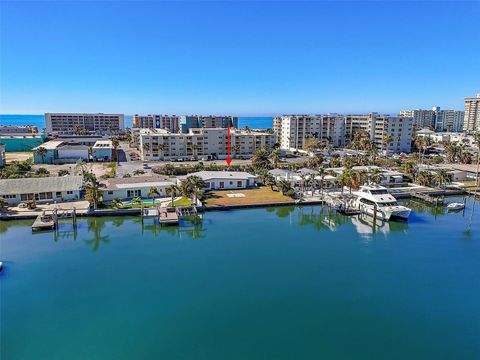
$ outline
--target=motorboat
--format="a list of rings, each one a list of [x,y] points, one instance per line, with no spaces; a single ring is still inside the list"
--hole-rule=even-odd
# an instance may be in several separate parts
[[[447,210],[451,211],[460,210],[464,209],[465,208],[465,204],[464,203],[456,202],[452,202],[447,205]]]
[[[399,204],[394,196],[390,194],[386,188],[379,185],[363,185],[358,191],[352,192],[356,197],[351,204],[364,213],[381,220],[387,221],[391,218],[397,218],[407,220],[411,212],[411,209]]]

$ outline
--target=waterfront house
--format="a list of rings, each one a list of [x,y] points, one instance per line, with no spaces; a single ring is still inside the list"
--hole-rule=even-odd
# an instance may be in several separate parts
[[[111,178],[106,181],[106,187],[102,189],[103,197],[103,201],[110,201],[116,199],[129,199],[137,197],[144,198],[149,197],[150,188],[154,187],[157,189],[159,194],[155,197],[163,197],[167,196],[166,192],[166,188],[176,184],[176,179],[163,176],[143,176],[141,177],[119,178]]]
[[[243,189],[248,188],[256,186],[255,185],[256,176],[245,172],[223,171],[201,171],[199,172],[195,172],[183,177],[179,177],[180,182],[191,176],[196,176],[204,180],[207,185],[204,190],[223,189]]]
[[[56,202],[75,200],[79,200],[83,182],[82,176],[65,176],[61,177],[24,178],[16,179],[8,179],[0,180],[0,197],[6,200],[9,205],[16,205],[23,201],[34,200],[40,203],[51,202]]]

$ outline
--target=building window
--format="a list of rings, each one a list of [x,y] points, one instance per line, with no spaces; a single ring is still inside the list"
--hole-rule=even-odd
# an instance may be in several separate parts
[[[113,195],[113,191],[108,191],[108,195]]]
[[[238,188],[242,187],[242,181],[237,181],[237,186]]]
[[[67,194],[72,195],[73,193],[73,191],[67,191]]]
[[[224,188],[224,182],[220,182],[219,184],[219,188],[222,188],[220,189]]]
[[[137,189],[135,190],[127,190],[127,196],[128,198],[133,197],[141,197],[141,190]]]
[[[56,192],[56,198],[60,198],[61,196],[61,192]]]

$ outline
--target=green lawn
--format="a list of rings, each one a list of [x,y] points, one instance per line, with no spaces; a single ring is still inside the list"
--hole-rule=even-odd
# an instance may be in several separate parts
[[[192,201],[189,199],[185,197],[183,197],[179,199],[175,201],[174,201],[173,205],[176,206],[190,206],[192,205]],[[172,205],[171,201],[168,205],[168,206],[172,206]]]

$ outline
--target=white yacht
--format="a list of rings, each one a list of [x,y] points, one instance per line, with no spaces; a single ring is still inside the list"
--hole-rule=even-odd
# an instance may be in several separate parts
[[[364,185],[366,186],[361,186],[359,190],[353,193],[356,197],[353,203],[354,206],[370,216],[374,216],[375,210],[376,208],[376,216],[378,219],[388,221],[392,217],[403,219],[408,219],[411,209],[405,206],[399,205],[395,197],[388,193],[387,188],[377,185]]]

